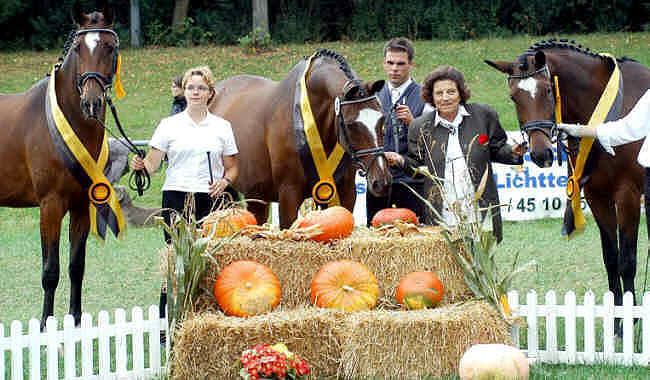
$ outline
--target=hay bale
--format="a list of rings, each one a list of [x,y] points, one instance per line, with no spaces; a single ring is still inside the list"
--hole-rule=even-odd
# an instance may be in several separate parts
[[[511,343],[508,325],[491,306],[485,302],[471,302],[434,309],[415,311],[372,311],[349,314],[346,318],[342,334],[342,348],[339,372],[341,378],[373,378],[396,379],[414,378],[422,376],[432,376],[436,378],[457,373],[459,361],[465,351],[474,344],[485,343]]]
[[[509,327],[494,309],[484,302],[470,302],[429,310],[413,311],[374,310],[365,312],[345,313],[311,307],[277,311],[249,318],[226,317],[221,312],[196,314],[182,324],[176,333],[172,361],[172,379],[238,379],[235,363],[242,351],[260,343],[285,343],[289,349],[305,358],[311,367],[314,378],[372,378],[401,379],[427,375],[439,377],[457,373],[460,357],[472,345],[482,343],[510,343]]]
[[[243,351],[257,344],[285,343],[289,350],[298,354],[308,362],[313,373],[319,374],[319,378],[335,377],[339,364],[340,352],[339,337],[333,333],[342,329],[343,313],[330,310],[318,309],[310,307],[291,310],[281,310],[249,318],[228,317],[221,313],[215,314],[204,313],[195,315],[183,323],[177,331],[173,350],[172,379],[235,379],[239,378],[235,363]]]
[[[345,259],[356,260],[368,266],[377,279],[380,289],[378,307],[385,309],[397,309],[395,292],[401,278],[409,272],[428,270],[436,273],[445,287],[445,293],[440,305],[446,305],[469,299],[472,293],[464,281],[462,269],[456,262],[443,237],[437,232],[412,233],[405,236],[387,236],[371,229],[360,228],[347,238],[327,244],[310,241],[304,241],[257,239],[241,236],[233,239],[213,254],[218,265],[211,265],[206,275],[205,290],[210,294],[219,271],[233,261],[245,259],[259,262],[269,267],[277,276],[282,286],[282,299],[280,305],[286,308],[292,308],[309,305],[311,280],[321,267],[331,261]]]

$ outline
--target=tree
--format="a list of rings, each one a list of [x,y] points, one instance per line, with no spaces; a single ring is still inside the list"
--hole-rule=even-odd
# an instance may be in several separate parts
[[[252,0],[253,16],[253,32],[259,32],[263,34],[269,33],[269,28],[268,5],[268,0]]]
[[[172,19],[172,30],[179,30],[183,28],[185,21],[187,17],[189,6],[189,0],[175,0],[175,1]]]
[[[130,0],[130,28],[131,46],[137,47],[141,46],[141,31],[140,8],[140,0]]]

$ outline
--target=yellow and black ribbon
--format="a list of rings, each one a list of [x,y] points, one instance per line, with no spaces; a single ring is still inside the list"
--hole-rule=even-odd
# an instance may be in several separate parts
[[[126,227],[126,222],[121,210],[116,194],[103,172],[108,159],[108,145],[106,133],[104,135],[101,151],[97,161],[94,160],[74,131],[71,127],[57,102],[55,87],[55,79],[56,73],[53,68],[49,81],[47,98],[45,104],[48,129],[53,142],[60,156],[70,173],[74,176],[83,188],[88,190],[90,213],[90,231],[104,241],[107,228],[111,230],[118,239]]]
[[[578,155],[573,169],[573,173],[568,180],[567,185],[567,195],[571,202],[565,213],[564,219],[563,232],[569,239],[583,232],[586,226],[586,220],[583,214],[581,206],[581,194],[580,181],[585,169],[588,157],[595,139],[588,137],[582,137],[580,143]],[[589,121],[588,125],[593,127],[604,122],[617,119],[620,114],[622,108],[623,94],[623,88],[622,77],[615,57],[605,53],[600,54],[613,61],[614,69],[596,107],[593,112]],[[568,164],[572,165],[571,159]]]
[[[299,80],[295,93],[293,119],[295,136],[300,158],[315,201],[321,204],[327,204],[331,206],[340,204],[338,193],[336,189],[336,182],[342,175],[347,160],[342,159],[346,154],[342,146],[337,143],[330,155],[326,154],[310,104],[306,85],[309,75],[312,63],[316,56],[315,54],[307,59],[304,71]]]

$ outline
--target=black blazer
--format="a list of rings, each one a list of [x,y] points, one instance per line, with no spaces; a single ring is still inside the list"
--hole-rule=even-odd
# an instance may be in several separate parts
[[[477,188],[486,169],[488,170],[488,177],[485,190],[479,202],[481,208],[500,204],[491,162],[506,164],[522,164],[524,158],[512,152],[512,146],[506,142],[507,136],[499,121],[497,113],[490,107],[484,104],[465,104],[464,106],[470,115],[464,117],[458,129],[460,145],[465,158],[470,151],[467,164],[474,188]],[[425,165],[434,176],[444,177],[445,169],[447,144],[450,131],[442,125],[434,125],[436,112],[430,112],[415,119],[410,126],[408,136],[408,153],[405,159],[405,170],[408,174],[413,175],[413,169]],[[442,208],[442,199],[437,186],[433,186],[433,182],[427,179],[425,183],[425,193],[436,210],[440,213]],[[492,208],[493,233],[499,243],[502,239],[502,222],[499,208]],[[478,142],[484,138],[488,140],[482,145]],[[428,222],[433,224],[437,222],[431,218]]]

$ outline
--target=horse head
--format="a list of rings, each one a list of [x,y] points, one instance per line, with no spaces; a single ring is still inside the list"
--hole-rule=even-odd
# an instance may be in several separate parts
[[[384,117],[381,105],[376,94],[380,91],[384,84],[383,80],[363,83],[357,80],[353,80],[346,83],[343,96],[335,98],[335,109],[338,137],[338,142],[351,157],[354,163],[361,171],[362,175],[367,175],[368,191],[377,196],[385,196],[393,179],[383,156],[383,123]]]
[[[79,2],[75,2],[72,12],[72,17],[78,28],[73,35],[74,40],[67,54],[66,60],[74,62],[76,87],[80,97],[80,106],[84,117],[101,120],[105,113],[105,98],[107,90],[112,87],[113,77],[118,69],[119,39],[116,33],[112,29],[114,14],[112,8],[106,4],[101,12],[84,13]]]
[[[505,62],[501,61],[495,62],[484,60],[487,64],[508,75],[508,85],[510,89],[510,97],[515,105],[521,131],[528,136],[530,153],[532,161],[540,167],[550,167],[554,157],[552,145],[552,140],[556,137],[554,84],[550,72],[545,53],[539,50],[535,52],[528,51],[521,55],[516,62]]]

